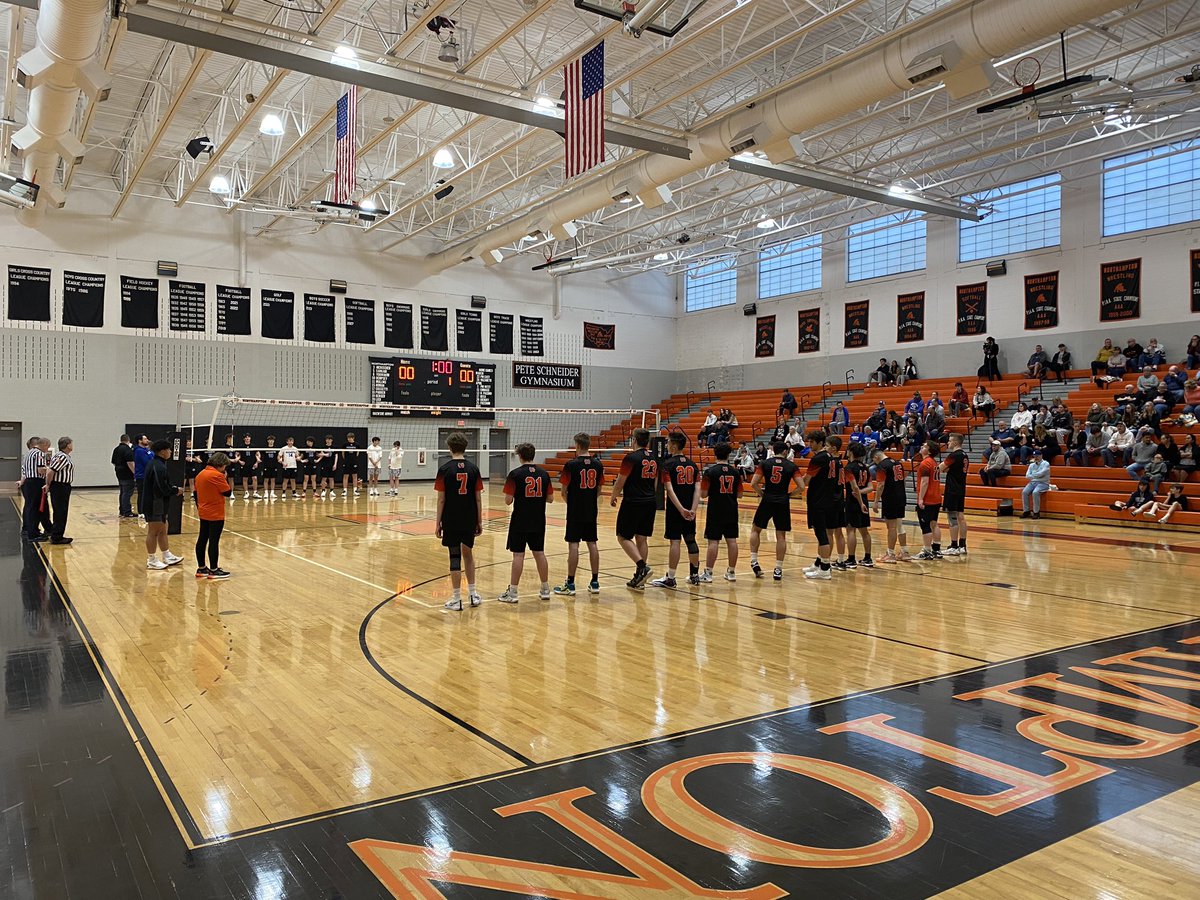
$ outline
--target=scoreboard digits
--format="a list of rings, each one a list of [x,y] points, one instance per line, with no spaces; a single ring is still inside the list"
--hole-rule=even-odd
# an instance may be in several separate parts
[[[488,410],[494,406],[495,365],[440,358],[373,358],[372,363],[372,402],[420,406],[440,406],[463,410]],[[466,411],[457,415],[470,415]]]

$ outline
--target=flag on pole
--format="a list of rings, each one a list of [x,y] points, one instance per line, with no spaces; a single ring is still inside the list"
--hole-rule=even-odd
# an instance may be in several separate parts
[[[335,162],[333,203],[349,203],[357,187],[356,178],[357,158],[356,135],[357,103],[357,86],[352,85],[337,103],[336,126],[336,157]]]
[[[605,160],[604,131],[605,76],[604,65],[604,42],[602,41],[580,58],[566,65],[564,72],[565,94],[565,132],[566,176],[570,178],[587,171]]]

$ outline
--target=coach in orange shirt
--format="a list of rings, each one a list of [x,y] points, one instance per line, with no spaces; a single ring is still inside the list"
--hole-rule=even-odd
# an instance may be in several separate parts
[[[213,580],[229,578],[231,573],[219,568],[219,546],[226,515],[226,498],[232,494],[225,472],[230,460],[225,453],[219,451],[212,454],[207,465],[195,478],[194,495],[197,503],[200,528],[196,548],[197,569],[195,577]],[[204,566],[206,547],[207,551],[208,566]]]
[[[921,461],[917,470],[917,509],[918,521],[921,529],[924,548],[914,559],[920,560],[941,559],[939,518],[943,496],[939,476],[938,457],[940,453],[940,445],[931,439],[921,446]]]

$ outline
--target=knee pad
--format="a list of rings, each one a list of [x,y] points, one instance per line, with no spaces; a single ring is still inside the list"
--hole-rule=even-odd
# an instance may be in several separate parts
[[[698,544],[694,536],[690,536],[685,539],[685,542],[689,555],[698,555],[699,551]]]
[[[451,572],[460,571],[462,567],[462,555],[460,546],[449,548],[449,568]]]

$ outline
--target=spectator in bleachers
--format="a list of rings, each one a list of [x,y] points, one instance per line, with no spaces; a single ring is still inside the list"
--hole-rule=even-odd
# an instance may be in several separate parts
[[[1016,445],[1016,434],[1010,429],[1008,421],[999,419],[995,421],[996,427],[992,434],[992,441],[998,441],[1007,451]]]
[[[1112,433],[1105,426],[1098,422],[1088,426],[1083,446],[1073,450],[1069,461],[1079,466],[1088,466],[1092,458],[1103,457]]]
[[[940,404],[936,403],[931,400],[926,406],[925,415],[921,423],[927,440],[942,442],[944,438],[945,428],[945,417]]]
[[[979,377],[986,377],[990,381],[1002,380],[998,362],[999,346],[993,337],[988,336],[983,345],[984,364],[979,369]]]
[[[709,438],[716,424],[717,420],[716,409],[710,408],[697,436],[697,442],[702,445],[710,445]]]
[[[889,364],[890,384],[899,384],[899,381],[903,372],[902,368],[898,361],[893,359]]]
[[[918,379],[918,371],[912,357],[907,357],[901,369],[900,375],[897,379],[897,384],[902,385],[909,381]]]
[[[1183,442],[1179,449],[1180,457],[1176,467],[1182,474],[1179,480],[1187,480],[1191,473],[1195,472],[1200,461],[1200,447],[1198,447],[1195,434],[1190,432],[1185,437]]]
[[[1142,514],[1153,518],[1160,511],[1166,513],[1158,520],[1160,524],[1168,524],[1172,515],[1177,511],[1188,511],[1188,500],[1184,493],[1184,485],[1175,483],[1171,488],[1167,496],[1161,501],[1152,500],[1137,510],[1133,511],[1133,515]]]
[[[880,358],[878,368],[871,373],[868,379],[868,384],[874,383],[879,386],[885,386],[893,383],[889,365],[886,358]]]
[[[1178,475],[1181,456],[1180,449],[1173,434],[1164,433],[1159,440],[1159,451],[1163,456],[1170,476],[1176,480],[1180,480]]]
[[[1114,347],[1111,339],[1105,338],[1103,344],[1096,356],[1091,363],[1091,371],[1093,376],[1097,376],[1107,372],[1108,367],[1108,363],[1111,357],[1120,352]]]
[[[1126,357],[1120,353],[1114,353],[1108,360],[1105,374],[1101,375],[1095,376],[1093,380],[1097,387],[1103,387],[1116,381],[1123,380],[1125,376],[1127,363]]]
[[[884,401],[879,401],[878,406],[866,420],[867,424],[871,425],[872,429],[877,432],[882,430],[888,426],[889,418],[889,414]]]
[[[940,397],[939,392],[935,391],[932,391],[928,400],[926,400],[926,411],[931,404],[943,409],[944,413],[944,404]]]
[[[1085,418],[1085,422],[1089,426],[1093,424],[1106,424],[1104,409],[1099,402],[1093,402]]]
[[[993,440],[991,444],[991,452],[987,458],[985,466],[978,473],[984,485],[993,487],[997,485],[998,479],[1011,474],[1011,462],[1010,458],[999,441]]]
[[[789,429],[786,417],[781,415],[777,419],[776,426],[771,435],[770,442],[772,444],[786,439]]]
[[[1134,435],[1128,428],[1124,421],[1118,421],[1115,428],[1110,434],[1108,443],[1103,452],[1104,465],[1111,468],[1130,465]]]
[[[860,444],[870,452],[878,443],[876,434],[870,423],[864,423],[859,426],[851,433],[850,438],[852,442]]]
[[[1200,335],[1193,335],[1190,340],[1186,348],[1184,365],[1190,370],[1200,368]]]
[[[970,398],[963,385],[962,382],[956,382],[948,403],[947,410],[950,417],[959,417],[964,415],[970,408]]]
[[[761,462],[767,459],[769,454],[766,445],[762,442],[758,442],[756,446],[755,455],[756,459]]]
[[[1049,427],[1051,415],[1050,407],[1040,401],[1034,401],[1030,410],[1032,414],[1032,426],[1036,428],[1038,426]]]
[[[1026,471],[1027,482],[1022,491],[1022,511],[1021,518],[1040,519],[1041,494],[1050,490],[1050,463],[1042,456],[1042,451],[1034,449]]]
[[[1140,438],[1143,433],[1148,433],[1156,438],[1161,432],[1161,417],[1154,403],[1148,402],[1141,406],[1135,423],[1136,433],[1135,440]]]
[[[1060,343],[1055,354],[1051,358],[1047,366],[1047,371],[1052,372],[1059,383],[1065,381],[1065,373],[1071,369],[1072,363],[1072,358],[1070,353],[1064,344]]]
[[[911,415],[920,416],[924,413],[925,404],[919,391],[914,391],[912,398],[907,403],[904,409],[904,414],[906,417]]]
[[[757,464],[748,444],[743,443],[739,449],[734,461],[734,463],[742,472],[744,478],[748,479],[752,477],[757,468]]]
[[[799,404],[789,388],[785,388],[777,411],[777,415],[786,415],[789,419],[795,416]]]
[[[1177,366],[1171,365],[1162,380],[1161,386],[1175,404],[1184,401],[1184,386],[1186,379],[1186,373]]]
[[[791,457],[800,458],[808,456],[810,452],[809,448],[805,445],[803,437],[798,426],[793,424],[784,439],[784,442],[787,446]]]
[[[1114,394],[1113,402],[1115,407],[1118,411],[1123,411],[1127,405],[1139,403],[1140,397],[1133,384],[1125,384],[1121,392]]]
[[[1122,355],[1126,358],[1126,368],[1141,368],[1141,361],[1144,348],[1133,338],[1128,338],[1126,346],[1122,351]]]
[[[996,403],[987,390],[982,384],[979,384],[971,402],[971,406],[972,410],[977,417],[988,418],[994,413],[996,407]]]
[[[1188,379],[1184,384],[1184,392],[1183,399],[1184,407],[1183,412],[1200,417],[1200,383],[1193,379]]]
[[[1175,402],[1164,385],[1160,383],[1157,393],[1149,402],[1155,411],[1158,421],[1169,414]]]
[[[1139,361],[1142,367],[1149,367],[1156,369],[1165,363],[1166,354],[1165,347],[1159,343],[1156,338],[1152,338],[1139,357]]]
[[[1151,461],[1147,464],[1143,474],[1150,479],[1152,491],[1157,494],[1163,481],[1165,481],[1169,473],[1169,467],[1162,453],[1160,452],[1155,454]]]
[[[1117,500],[1110,504],[1110,508],[1116,510],[1127,510],[1132,516],[1136,516],[1138,511],[1154,501],[1154,494],[1150,487],[1149,478],[1142,477],[1129,497],[1126,501]]]
[[[902,440],[904,448],[903,458],[907,460],[916,458],[919,454],[921,446],[925,443],[925,434],[921,422],[916,415],[910,415],[904,420]]]
[[[1061,446],[1067,446],[1073,434],[1075,425],[1073,415],[1061,399],[1056,401],[1051,411],[1049,429],[1053,431]]]
[[[902,436],[899,432],[902,427],[901,423],[895,422],[889,418],[888,423],[881,429],[876,432],[877,448],[884,450],[901,450],[901,446]]]
[[[1142,402],[1152,399],[1157,393],[1160,384],[1160,380],[1150,365],[1145,365],[1142,370],[1142,374],[1138,378],[1136,384],[1139,397]]]
[[[1031,441],[1031,447],[1036,450],[1040,450],[1047,461],[1053,463],[1062,452],[1061,447],[1054,432],[1038,424],[1034,429]]]
[[[1033,352],[1027,361],[1026,372],[1029,377],[1039,379],[1044,377],[1049,362],[1049,358],[1041,344],[1036,344]]]
[[[1148,463],[1158,454],[1158,447],[1155,441],[1153,433],[1144,433],[1141,437],[1133,442],[1129,455],[1130,461],[1126,467],[1126,471],[1133,479],[1140,478]]]
[[[1030,428],[1025,425],[1014,431],[1015,441],[1012,447],[1007,448],[1010,458],[1022,464],[1026,464],[1031,456],[1033,448],[1032,442],[1033,438]]]
[[[829,430],[831,434],[841,435],[849,428],[849,412],[842,401],[837,401],[830,414]]]
[[[1026,403],[1019,401],[1017,410],[1012,416],[1010,423],[1010,427],[1014,430],[1018,430],[1023,427],[1032,425],[1033,418],[1033,414],[1029,409]]]

